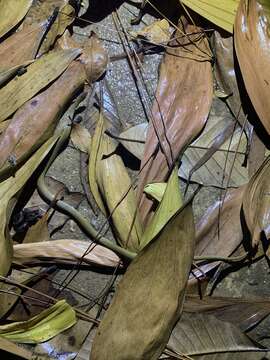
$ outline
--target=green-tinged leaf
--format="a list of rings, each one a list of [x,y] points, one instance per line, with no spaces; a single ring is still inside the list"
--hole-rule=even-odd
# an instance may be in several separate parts
[[[25,27],[21,30],[15,33],[0,44],[0,70],[1,72],[9,70],[15,67],[28,62],[34,59],[36,55],[42,39],[47,29],[48,25],[46,21],[30,26]]]
[[[1,182],[0,187],[0,198],[1,202],[0,215],[0,252],[1,256],[0,267],[0,275],[5,275],[8,273],[12,259],[12,245],[8,229],[9,218],[10,218],[12,208],[15,204],[14,196],[22,189],[26,182],[38,166],[48,153],[57,140],[59,136],[55,136],[48,140],[26,163],[18,170],[14,176],[7,179]]]
[[[86,264],[98,266],[117,267],[120,262],[120,258],[112,251],[102,246],[83,241],[70,239],[60,239],[62,240],[41,241],[41,242],[17,244],[13,246],[13,261],[22,264],[37,264],[40,262],[49,261],[53,261],[53,263],[62,263],[71,264],[82,260],[82,264]]]
[[[43,56],[28,67],[26,73],[10,81],[7,85],[0,89],[0,121],[4,120],[14,113],[18,108],[58,77],[67,67],[82,51],[78,49],[66,50],[53,51]]]
[[[10,324],[0,326],[0,337],[2,337],[14,341],[24,343],[37,343],[46,341],[63,331],[71,327],[76,323],[76,319],[75,312],[70,305],[67,304],[65,300],[60,300],[54,305],[47,309],[43,311],[38,315],[26,321],[17,322]]]
[[[90,360],[126,360],[157,359],[164,349],[174,325],[181,314],[187,280],[193,258],[194,244],[194,226],[191,201],[189,202],[168,222],[155,239],[139,253],[128,268],[120,283],[110,306],[100,324],[94,340]]]
[[[115,147],[114,141],[104,134],[102,137],[102,152],[103,156],[96,165],[98,186],[112,219],[117,238],[122,247],[126,248],[131,251],[135,252],[139,251],[142,232],[142,226],[138,214],[136,203],[136,198],[132,183],[126,168],[120,156],[114,153]]]
[[[170,43],[171,47],[166,50],[160,69],[160,75],[148,129],[146,142],[139,177],[137,195],[140,214],[143,224],[147,224],[153,203],[142,191],[147,183],[166,181],[172,167],[188,144],[192,142],[202,130],[207,120],[213,97],[212,71],[210,62],[212,57],[207,38],[201,35],[201,29],[191,25],[186,25],[183,31],[192,35],[185,37],[179,30],[171,36],[175,39]]]
[[[88,153],[91,146],[91,136],[89,132],[86,128],[79,124],[74,124],[72,128],[71,135],[71,139],[74,146],[79,150],[83,152]]]
[[[147,184],[144,189],[144,193],[145,193],[151,197],[159,202],[161,202],[167,186],[167,183],[150,183],[152,184]]]
[[[33,62],[34,61],[28,61],[24,63],[7,69],[8,70],[0,70],[0,87],[6,82],[13,76],[21,69],[23,69],[27,66]]]
[[[238,5],[240,0],[202,0],[204,1],[198,0],[180,0],[178,1],[207,19],[216,25],[227,31],[231,33],[233,32],[233,27],[236,13]]]
[[[228,360],[232,359],[237,360],[243,360],[247,359],[252,360],[257,360],[262,359],[266,352],[262,352],[263,347],[259,347],[255,344],[237,327],[231,323],[219,320],[215,317],[210,315],[196,314],[183,314],[180,320],[175,327],[168,343],[168,348],[178,354],[184,354],[189,356],[193,359],[213,359],[213,356],[217,356],[216,359],[221,360]]]
[[[28,11],[32,3],[32,0],[14,0],[10,1],[4,0],[0,0],[0,37],[1,37],[14,27],[21,21]]]
[[[137,125],[130,128],[122,132],[119,136],[119,142],[131,153],[139,159],[142,160],[145,145],[147,129],[148,129],[148,125],[147,123],[143,123],[138,125]]]
[[[270,121],[269,117],[270,107],[269,99],[270,71],[270,36],[269,32],[270,20],[270,4],[268,0],[241,0],[239,6],[235,22],[234,33],[234,40],[237,57],[246,89],[254,107],[266,131],[270,134]]]
[[[200,137],[193,142],[186,150],[182,158],[182,163],[179,172],[180,177],[208,186],[212,185],[220,188],[237,187],[245,184],[248,180],[248,168],[243,166],[247,149],[247,142],[246,135],[239,126],[235,124],[233,120],[230,121],[222,116],[211,116],[208,121]]]
[[[182,198],[180,190],[180,186],[176,168],[174,169],[170,177],[166,187],[164,195],[161,202],[154,215],[151,221],[144,231],[141,241],[140,247],[141,249],[154,239],[156,236],[164,227],[168,222],[179,210],[183,204]]]
[[[246,188],[245,192],[243,196],[243,210],[245,218],[246,224],[250,232],[251,237],[253,246],[257,246],[261,240],[270,239],[270,183],[269,179],[270,175],[270,157],[267,158],[259,169],[253,176],[250,180]],[[268,257],[270,253],[268,249]]]

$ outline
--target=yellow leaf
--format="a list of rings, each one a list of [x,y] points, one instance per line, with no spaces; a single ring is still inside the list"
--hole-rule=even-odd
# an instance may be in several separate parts
[[[151,184],[147,184],[144,189],[144,193],[145,193],[151,197],[159,202],[161,202],[167,186],[167,183],[149,183]]]
[[[45,310],[36,316],[26,321],[17,322],[5,325],[0,326],[0,336],[13,341],[24,343],[37,343],[46,341],[72,326],[76,323],[76,319],[75,312],[70,305],[67,304],[65,300],[59,300],[56,304]]]
[[[0,0],[0,37],[1,37],[15,26],[16,26],[19,21],[21,21],[26,14],[30,7],[32,3],[32,0]]]
[[[180,2],[210,21],[216,25],[227,31],[231,33],[233,32],[233,27],[237,9],[240,0],[183,0],[179,0]]]

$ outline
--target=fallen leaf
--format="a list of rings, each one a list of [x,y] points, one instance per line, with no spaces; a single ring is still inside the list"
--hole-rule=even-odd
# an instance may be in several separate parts
[[[6,339],[22,343],[37,343],[46,341],[63,331],[71,327],[76,323],[76,319],[75,312],[70,305],[67,304],[65,300],[59,300],[56,304],[45,310],[41,312],[41,313],[26,321],[16,322],[10,324],[4,325],[0,325],[0,336]]]
[[[150,183],[152,184],[147,184],[144,189],[144,193],[146,193],[146,194],[159,202],[161,202],[162,199],[164,195],[167,185],[167,183]]]
[[[136,204],[136,196],[128,173],[120,156],[114,153],[115,145],[113,141],[105,134],[103,134],[101,140],[101,152],[104,156],[96,163],[97,183],[100,191],[108,209],[109,214],[112,219],[117,238],[122,247],[126,248],[131,251],[135,252],[139,251],[142,232],[142,226],[138,214]]]
[[[143,123],[132,127],[120,133],[119,138],[119,142],[131,153],[139,159],[141,160],[143,157],[147,131],[148,129],[148,125],[147,123]]]
[[[2,352],[4,351],[15,356],[17,358],[27,359],[31,360],[32,356],[32,352],[29,351],[25,349],[6,339],[2,338],[0,338],[0,344],[1,354],[5,356],[6,358],[10,358],[8,354],[8,356],[3,354]]]
[[[269,58],[270,39],[268,30],[270,23],[269,13],[270,11],[270,6],[269,2],[262,0],[248,0],[250,1],[241,0],[238,9],[234,29],[234,38],[236,53],[247,92],[258,115],[266,131],[270,134],[270,127],[269,114],[270,110],[269,97],[270,71]]]
[[[246,224],[250,232],[252,243],[254,247],[258,245],[263,234],[266,239],[269,240],[270,234],[270,185],[269,181],[270,173],[270,158],[268,156],[257,172],[253,176],[250,180],[245,190],[243,197],[243,210],[245,218]]]
[[[137,196],[139,201],[139,209],[143,223],[146,223],[148,214],[152,206],[152,202],[142,195],[144,187],[147,183],[166,181],[170,168],[179,157],[182,150],[199,134],[206,122],[211,105],[213,92],[212,73],[210,59],[210,51],[207,39],[200,33],[200,29],[189,24],[184,30],[188,33],[197,33],[187,38],[184,36],[172,43],[175,47],[167,49],[160,69],[160,73],[158,85],[152,112],[153,116],[148,130],[143,159],[141,163],[141,171],[138,184]],[[179,35],[178,31],[174,36]]]
[[[24,18],[28,11],[32,3],[32,0],[15,0],[11,2],[12,1],[1,0],[0,3],[0,38],[14,27]]]
[[[43,56],[27,67],[27,72],[19,77],[17,77],[10,81],[7,85],[0,89],[0,121],[4,120],[14,113],[17,109],[41,90],[48,85],[60,75],[61,75],[71,62],[81,53],[81,49],[53,51]]]
[[[86,128],[79,124],[74,124],[72,128],[71,135],[71,139],[74,146],[79,150],[83,152],[88,153],[91,146],[91,136],[89,132]]]
[[[142,29],[138,31],[134,31],[130,32],[130,35],[135,38],[140,38],[145,39],[150,42],[156,44],[162,44],[166,45],[170,38],[170,26],[169,22],[165,19],[161,19],[163,20],[157,20],[152,23],[151,24],[146,26]]]
[[[12,245],[9,233],[8,232],[8,224],[12,209],[16,202],[14,198],[18,192],[22,189],[26,182],[38,166],[48,153],[57,140],[59,136],[54,136],[45,143],[23,166],[18,170],[14,176],[7,179],[1,182],[0,187],[0,197],[1,201],[0,218],[0,247],[1,251],[0,274],[5,275],[8,273],[12,259]]]
[[[267,353],[262,351],[263,347],[260,347],[252,342],[249,337],[240,331],[235,325],[219,320],[213,316],[201,314],[184,314],[175,327],[168,343],[168,348],[178,354],[184,354],[193,358],[197,358],[212,359],[214,355],[220,359],[225,360],[233,359],[237,360],[252,359],[261,359]]]
[[[30,243],[17,244],[13,246],[13,261],[22,264],[38,264],[39,262],[52,260],[54,264],[56,262],[69,264],[81,262],[85,265],[86,264],[98,266],[116,267],[119,266],[120,258],[112,251],[102,246],[84,241],[69,239],[63,239],[59,240],[55,240]]]
[[[120,283],[110,306],[106,312],[98,328],[93,344],[91,354],[91,360],[157,359],[164,349],[174,325],[181,314],[187,280],[193,258],[194,244],[194,227],[191,201],[183,207],[178,212],[165,226],[153,241],[141,251],[129,266]]]

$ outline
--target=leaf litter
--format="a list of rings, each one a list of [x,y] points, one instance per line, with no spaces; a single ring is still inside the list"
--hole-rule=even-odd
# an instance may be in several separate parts
[[[254,272],[259,282],[260,274],[256,267],[263,264],[266,277],[268,272],[270,215],[269,188],[269,136],[267,114],[267,70],[269,66],[269,6],[264,0],[216,2],[191,0],[142,2],[136,27],[129,24],[136,11],[136,4],[128,2],[117,8],[109,2],[103,6],[91,2],[38,0],[16,2],[12,5],[0,0],[0,108],[0,162],[1,222],[0,346],[2,351],[25,358],[36,356],[61,359],[64,352],[67,359],[156,359],[166,357],[171,359],[210,358],[260,359],[268,356],[269,341],[259,333],[262,326],[266,331],[269,312],[266,284],[255,285],[257,296],[253,297],[234,287],[231,273],[242,278],[243,284],[248,282],[250,272]],[[154,58],[161,60],[158,78],[154,74]],[[132,104],[131,112],[121,109],[124,102]],[[39,345],[21,347],[21,342]],[[23,306],[24,314],[18,315]]]

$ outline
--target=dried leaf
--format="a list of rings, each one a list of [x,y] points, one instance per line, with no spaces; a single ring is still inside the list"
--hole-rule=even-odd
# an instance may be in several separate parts
[[[15,322],[10,324],[0,326],[0,336],[6,339],[18,342],[25,343],[37,343],[46,341],[56,335],[72,326],[76,323],[76,319],[75,312],[70,305],[67,304],[65,300],[60,300],[54,305],[47,309],[43,311],[38,315],[26,321],[19,322]]]
[[[229,257],[242,241],[243,235],[241,225],[240,214],[243,195],[245,187],[239,187],[241,188],[228,190],[223,201],[223,196],[211,205],[196,225],[195,256],[212,256]],[[206,273],[217,266],[220,262],[211,262],[211,263],[199,265],[200,269],[193,269],[190,279],[202,276],[202,272]]]
[[[91,146],[91,136],[89,132],[86,128],[79,124],[74,124],[72,128],[71,135],[71,139],[74,146],[79,150],[83,152],[88,153]]]
[[[219,0],[218,2],[215,0],[204,0],[203,2],[200,0],[180,0],[180,2],[187,6],[216,25],[227,31],[231,33],[233,32],[233,27],[236,13],[238,5],[240,0]]]
[[[28,11],[32,3],[32,0],[14,0],[12,1],[0,0],[0,37],[1,37],[9,31],[19,23],[24,17]]]
[[[91,355],[91,360],[157,359],[165,347],[173,327],[175,323],[181,314],[187,280],[193,258],[194,244],[194,229],[192,209],[190,201],[167,223],[155,240],[142,250],[128,268],[120,283],[109,309],[105,313],[94,339]]]
[[[43,56],[28,67],[26,73],[10,81],[7,85],[0,89],[0,121],[4,120],[11,115],[22,105],[59,76],[67,67],[82,51],[78,49],[75,50],[53,51]]]
[[[202,299],[198,296],[192,295],[187,295],[184,305],[184,312],[191,313],[203,313],[209,315],[213,315],[222,321],[230,322],[239,327],[243,331],[247,331],[253,328],[270,313],[270,304],[269,300],[261,298],[254,298],[250,299],[246,298],[234,298],[224,297],[204,296]]]
[[[38,264],[38,260],[43,261],[50,260],[54,262],[65,263],[69,264],[72,263],[76,263],[82,259],[82,264],[86,264],[98,266],[115,267],[119,266],[120,258],[112,251],[102,246],[84,241],[69,239],[62,239],[60,240],[55,240],[30,243],[17,244],[13,246],[13,261],[22,264]]]
[[[10,237],[8,231],[8,226],[9,218],[11,214],[11,210],[15,203],[14,198],[19,191],[24,186],[26,182],[44,158],[48,153],[57,140],[59,136],[55,136],[48,141],[15,173],[14,177],[11,177],[4,181],[0,185],[0,197],[1,201],[0,216],[0,247],[1,251],[0,272],[1,275],[5,275],[8,273],[12,259],[12,246]]]
[[[233,359],[237,360],[252,359],[261,359],[265,354],[261,352],[263,348],[256,345],[243,333],[233,324],[218,320],[218,319],[211,315],[193,314],[183,314],[182,318],[177,324],[173,331],[168,344],[169,349],[179,354],[184,354],[193,358],[206,359],[204,360],[212,359],[216,355],[219,360],[226,360]],[[257,355],[255,351],[259,352]]]
[[[193,142],[183,154],[182,161],[179,172],[180,177],[208,186],[215,186],[220,188],[237,187],[245,184],[248,180],[248,169],[243,166],[247,149],[247,142],[246,137],[241,128],[233,122],[229,123],[228,118],[214,116],[209,118],[205,128],[199,138]],[[202,160],[209,152],[210,158]]]
[[[24,68],[33,62],[34,61],[28,61],[24,63],[10,68],[6,70],[0,70],[0,87],[12,77],[20,70],[22,69],[26,69]],[[1,124],[3,124],[4,123],[0,123]]]
[[[253,246],[257,246],[259,244],[262,234],[263,234],[265,238],[269,240],[270,236],[270,184],[269,180],[270,174],[270,156],[264,162],[257,172],[253,176],[247,186],[243,196],[243,210],[245,218],[246,224],[250,232]]]
[[[47,29],[48,23],[46,21],[30,26],[25,27],[21,30],[15,33],[0,44],[0,72],[6,71],[12,68],[15,68],[20,65],[26,63],[31,60],[35,59],[41,41]]]
[[[104,156],[96,165],[98,186],[111,216],[118,240],[122,247],[126,248],[131,251],[138,252],[140,245],[140,241],[142,233],[142,228],[137,211],[135,193],[128,173],[120,156],[114,153],[115,146],[112,140],[108,136],[104,134],[101,141],[101,151]]]
[[[148,125],[147,123],[143,123],[138,125],[137,125],[130,128],[120,133],[119,138],[119,142],[131,153],[139,159],[141,160],[143,156],[146,138],[146,134],[148,129]]]
[[[58,121],[71,100],[83,85],[85,80],[85,75],[83,66],[78,62],[74,62],[68,68],[50,87],[27,102],[18,110],[10,121],[6,129],[0,136],[0,178],[15,171],[16,167],[20,166],[22,162],[26,160],[34,151],[52,135],[54,131]],[[11,164],[10,159],[15,158],[15,164]]]
[[[164,195],[151,221],[143,233],[140,245],[141,249],[154,239],[157,235],[181,207],[183,203],[182,198],[180,191],[180,187],[179,180],[177,175],[177,171],[178,170],[174,169],[170,177],[166,187]]]
[[[130,35],[135,38],[141,38],[145,39],[150,42],[156,44],[164,44],[164,45],[169,41],[170,37],[170,25],[168,21],[165,19],[155,21],[151,24],[146,26],[142,29],[138,31],[134,32],[134,31],[130,32]]]
[[[33,243],[37,243],[49,241],[50,237],[49,231],[48,228],[48,219],[49,215],[47,211],[37,222],[28,229],[25,236],[23,240],[24,245],[28,244],[30,247],[33,246]],[[13,247],[13,259],[15,255],[14,252],[14,245]]]
[[[3,338],[0,338],[0,347],[2,355],[3,355],[2,351],[4,351],[15,356],[15,357],[21,359],[19,358],[30,360],[32,359],[32,352],[29,351],[21,347],[10,341]],[[10,358],[9,356],[6,358]]]
[[[234,36],[236,52],[241,71],[246,88],[253,105],[266,131],[270,134],[270,127],[269,114],[270,110],[269,97],[270,71],[269,51],[270,45],[269,29],[270,21],[270,5],[268,1],[262,0],[241,0],[239,6],[237,13],[234,30]]]
[[[140,202],[139,206],[140,212],[143,222],[146,221],[152,202],[142,195],[143,189],[146,184],[152,182],[162,182],[166,180],[171,166],[179,157],[180,153],[198,134],[202,129],[206,122],[211,105],[213,92],[212,79],[212,74],[210,61],[210,51],[207,40],[202,34],[187,37],[181,37],[177,42],[172,44],[177,46],[167,50],[161,65],[159,81],[152,112],[153,118],[148,130],[147,137],[143,159],[141,165],[141,173],[139,179],[137,195]],[[196,33],[201,32],[199,28],[190,25],[184,30],[188,33]],[[178,36],[178,32],[174,35]]]

